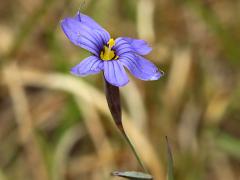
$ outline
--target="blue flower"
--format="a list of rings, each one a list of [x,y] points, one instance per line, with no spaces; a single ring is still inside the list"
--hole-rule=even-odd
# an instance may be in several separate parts
[[[66,18],[61,21],[61,26],[64,32],[71,42],[76,45],[89,51],[91,55],[72,68],[71,73],[77,76],[84,76],[92,74],[96,74],[103,70],[105,79],[111,84],[115,86],[120,87],[126,85],[129,81],[125,68],[126,68],[136,77],[142,80],[156,80],[160,78],[163,74],[163,72],[158,70],[156,66],[142,56],[147,54],[153,49],[143,40],[136,39],[125,37],[120,37],[115,39],[111,38],[109,33],[92,19],[89,17],[79,12],[78,12],[76,16],[70,18]]]

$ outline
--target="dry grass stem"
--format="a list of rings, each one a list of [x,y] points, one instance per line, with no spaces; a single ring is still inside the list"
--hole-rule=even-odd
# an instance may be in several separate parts
[[[169,104],[169,107],[175,107],[179,102],[180,101],[187,84],[191,69],[192,62],[191,53],[190,49],[186,48],[188,49],[181,50],[177,50],[174,55],[170,72],[168,74],[168,82],[166,88],[166,92],[164,98],[166,104]]]
[[[132,83],[125,87],[123,89],[121,92],[123,95],[124,101],[125,99],[127,106],[128,111],[129,109],[129,114],[135,125],[136,126],[140,129],[141,132],[143,132],[147,129],[145,128],[147,125],[147,115],[143,101],[139,90],[135,83],[132,80]]]
[[[73,127],[68,129],[65,133],[56,147],[56,149],[54,155],[53,161],[52,176],[53,180],[64,180],[67,173],[67,164],[70,152],[77,141],[79,141],[85,134],[85,133],[84,129],[80,126],[75,126]]]
[[[34,131],[33,121],[30,114],[27,100],[24,88],[24,83],[18,68],[16,64],[12,64],[7,67],[6,66],[3,72],[4,80],[7,85],[9,89],[10,95],[12,99],[15,115],[18,126],[19,135],[20,143],[23,145],[25,152],[28,164],[29,171],[32,173],[33,179],[40,180],[47,180],[48,178],[47,172],[44,164],[43,157],[40,150],[39,145],[35,136]]]
[[[84,121],[91,138],[94,144],[95,148],[97,152],[97,159],[94,160],[97,162],[102,162],[105,164],[101,164],[101,168],[102,168],[106,178],[108,177],[114,163],[113,164],[114,153],[113,149],[105,133],[104,128],[100,119],[99,115],[98,115],[96,107],[89,103],[85,102],[83,102],[81,98],[78,97],[80,96],[75,96],[75,100],[76,100],[79,107],[80,111],[82,111],[84,117]],[[92,99],[94,102],[94,94],[92,94]]]
[[[139,35],[140,39],[144,39],[148,41],[152,42],[155,40],[154,23],[154,1],[152,0],[140,0],[138,1],[137,10],[137,25],[138,37]]]
[[[201,109],[197,106],[200,106],[196,104],[192,101],[194,100],[189,100],[185,106],[184,107],[183,114],[182,112],[180,122],[178,126],[178,137],[180,148],[181,148],[183,152],[192,152],[196,155],[197,155],[199,147],[197,140],[197,129],[201,119]]]

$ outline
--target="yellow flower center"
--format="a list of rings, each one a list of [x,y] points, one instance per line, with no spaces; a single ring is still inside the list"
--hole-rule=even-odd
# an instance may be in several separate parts
[[[117,57],[115,53],[112,49],[112,48],[115,44],[115,40],[111,38],[108,42],[108,44],[107,42],[108,46],[104,46],[104,49],[101,51],[100,56],[102,60],[107,60],[105,61],[109,60],[116,59],[114,60],[118,59],[118,55]]]

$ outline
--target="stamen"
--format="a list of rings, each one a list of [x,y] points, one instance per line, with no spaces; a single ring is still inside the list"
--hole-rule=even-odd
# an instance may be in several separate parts
[[[115,40],[112,38],[108,41],[107,45],[108,43],[108,47],[106,46],[105,45],[103,51],[101,51],[100,56],[102,60],[108,60],[117,59],[118,57],[117,55],[116,57],[114,50],[113,52],[112,48],[115,44]]]
[[[115,45],[115,41],[112,37],[108,42],[109,48],[110,49]]]

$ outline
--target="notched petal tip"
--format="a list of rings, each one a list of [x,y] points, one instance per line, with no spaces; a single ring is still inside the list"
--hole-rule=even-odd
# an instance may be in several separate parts
[[[118,87],[123,87],[129,83],[129,80],[124,83],[122,84],[111,84]]]
[[[149,45],[146,43],[145,52],[143,52],[143,55],[145,55],[149,54],[152,50],[153,48]]]
[[[158,70],[157,71],[153,76],[148,79],[151,80],[157,80],[161,78],[164,74],[163,71],[159,70],[161,71]]]
[[[119,87],[123,87],[129,83],[129,80],[127,80],[127,81],[121,84],[114,84],[110,83],[113,85]]]
[[[159,70],[161,74],[161,77],[165,75],[164,71],[160,70]]]
[[[108,80],[105,76],[106,81],[112,85],[118,87],[123,87],[129,83],[129,79],[128,79],[124,82],[112,81]]]
[[[74,75],[78,76],[78,71],[76,67],[72,67],[70,70],[70,73]]]
[[[59,21],[59,24],[62,25],[62,24],[64,20],[65,19],[63,19]]]
[[[75,17],[77,20],[81,22],[81,15],[80,10],[78,10]]]
[[[63,31],[66,35],[68,38],[68,33],[69,29],[68,31],[70,25],[71,25],[72,22],[70,21],[73,19],[69,18],[65,18],[61,20],[60,19],[60,24]]]
[[[68,18],[63,18],[65,19],[60,20],[60,24],[63,31],[64,29],[64,24],[66,23],[66,19]]]
[[[164,76],[164,72],[163,71],[158,69],[155,75],[154,75],[152,79],[149,80],[157,80]]]

